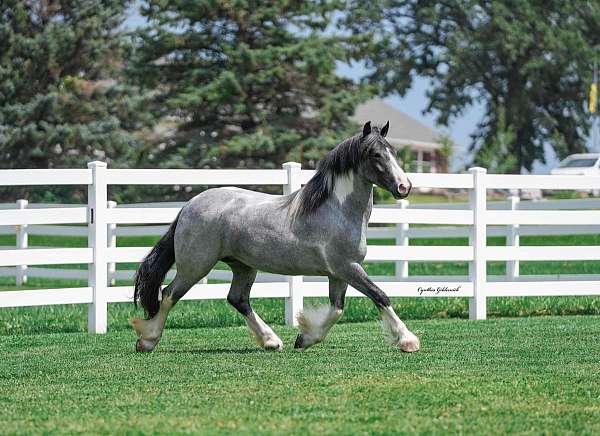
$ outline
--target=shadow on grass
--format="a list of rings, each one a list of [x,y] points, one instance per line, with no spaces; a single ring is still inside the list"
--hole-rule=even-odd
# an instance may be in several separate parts
[[[187,354],[206,355],[229,354],[248,354],[269,353],[273,352],[263,350],[259,348],[198,348],[188,348],[184,347],[178,348],[168,347],[170,348],[161,348],[155,352],[161,353],[172,354]]]

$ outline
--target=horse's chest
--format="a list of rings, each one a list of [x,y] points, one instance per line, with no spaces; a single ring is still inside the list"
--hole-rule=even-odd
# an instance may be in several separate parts
[[[362,262],[366,256],[367,244],[366,231],[364,231],[359,227],[352,227],[345,229],[337,235],[337,238],[332,239],[329,252],[337,256],[343,256],[345,259],[356,262]]]

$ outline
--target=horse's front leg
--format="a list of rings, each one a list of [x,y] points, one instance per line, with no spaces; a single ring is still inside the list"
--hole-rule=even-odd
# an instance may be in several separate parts
[[[231,267],[233,274],[230,290],[227,297],[228,302],[245,318],[248,327],[254,336],[258,344],[266,350],[282,351],[283,347],[283,342],[263,320],[255,313],[251,307],[249,299],[251,288],[255,280],[257,272],[256,270],[240,262],[233,260],[227,260],[226,263]]]
[[[417,352],[420,348],[420,341],[406,326],[399,318],[391,306],[388,296],[376,285],[370,279],[360,264],[356,263],[351,263],[342,269],[338,274],[339,278],[345,280],[346,282],[371,299],[378,309],[382,320],[382,326],[387,340],[393,345],[399,347],[402,351],[409,352]]]
[[[301,332],[297,337],[295,344],[295,348],[305,349],[322,341],[333,326],[340,318],[343,312],[347,283],[341,280],[331,277],[329,280],[329,293],[330,305],[313,308],[308,308],[302,311],[298,316],[298,321]]]

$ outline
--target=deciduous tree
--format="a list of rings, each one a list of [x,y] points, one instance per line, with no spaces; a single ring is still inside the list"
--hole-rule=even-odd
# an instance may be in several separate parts
[[[530,0],[458,0],[449,2],[429,0],[383,0],[373,2],[351,2],[348,25],[356,34],[374,34],[372,54],[367,62],[370,72],[366,79],[379,85],[382,92],[403,94],[410,86],[413,76],[418,75],[431,79],[431,87],[428,93],[429,103],[426,110],[436,113],[438,121],[445,125],[475,102],[482,103],[485,112],[474,133],[471,148],[477,153],[475,161],[494,159],[501,165],[513,157],[509,171],[530,170],[535,160],[544,161],[544,144],[549,144],[560,157],[585,150],[590,124],[586,103],[594,57],[598,55],[600,11],[600,1]],[[497,147],[500,138],[511,141],[504,147]]]

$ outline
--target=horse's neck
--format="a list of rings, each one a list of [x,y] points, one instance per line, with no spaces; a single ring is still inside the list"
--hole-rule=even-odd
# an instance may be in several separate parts
[[[373,203],[373,191],[372,184],[364,179],[358,173],[350,172],[346,174],[337,176],[333,182],[334,186],[331,201],[337,202],[337,204],[347,216],[352,216],[356,217],[357,221],[365,225],[369,218]]]

